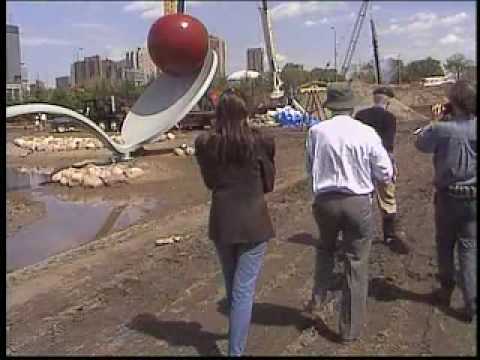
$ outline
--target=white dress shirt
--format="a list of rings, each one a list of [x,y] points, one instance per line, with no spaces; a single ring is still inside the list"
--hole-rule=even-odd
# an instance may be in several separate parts
[[[311,127],[306,140],[306,164],[307,172],[311,178],[314,195],[327,192],[340,192],[361,195],[373,192],[375,180],[381,182],[390,182],[393,175],[393,167],[387,152],[383,146],[380,138],[374,129],[346,115],[339,115]]]

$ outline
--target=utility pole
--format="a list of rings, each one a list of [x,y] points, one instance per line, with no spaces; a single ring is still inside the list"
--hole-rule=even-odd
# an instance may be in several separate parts
[[[334,34],[334,60],[335,78],[335,82],[337,82],[337,50],[336,35],[336,31],[335,26],[334,26],[329,27],[333,30]]]
[[[400,58],[400,54],[398,54],[398,59],[397,63],[398,69],[398,85],[402,84],[401,83],[401,67]]]

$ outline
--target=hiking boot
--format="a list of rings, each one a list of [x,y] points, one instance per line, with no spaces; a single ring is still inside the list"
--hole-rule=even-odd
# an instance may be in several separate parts
[[[390,248],[390,250],[398,254],[405,255],[409,253],[410,251],[410,247],[407,242],[406,238],[406,234],[403,232],[397,232],[393,234],[390,234],[384,237],[384,242],[386,246]]]
[[[390,214],[382,219],[383,227],[384,241],[385,245],[389,247],[393,252],[404,255],[410,253],[410,248],[407,243],[406,236],[405,232],[397,230],[396,217],[394,214]]]

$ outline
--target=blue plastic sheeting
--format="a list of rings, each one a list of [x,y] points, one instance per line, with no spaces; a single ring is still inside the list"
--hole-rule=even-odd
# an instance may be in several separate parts
[[[307,113],[303,113],[288,106],[286,107],[277,109],[276,113],[274,115],[275,120],[283,127],[300,128],[308,128],[316,124],[320,121],[318,118]]]

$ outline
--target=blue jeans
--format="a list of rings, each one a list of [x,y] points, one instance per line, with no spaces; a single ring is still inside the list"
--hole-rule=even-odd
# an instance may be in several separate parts
[[[435,209],[436,239],[439,273],[440,280],[442,288],[452,289],[455,285],[455,277],[454,254],[455,245],[457,245],[458,258],[460,269],[460,287],[462,291],[467,311],[476,314],[477,274],[477,208],[476,199],[472,200],[466,200],[456,199],[443,192],[437,192],[435,195]]]
[[[262,265],[267,245],[266,240],[265,242],[240,244],[229,244],[215,243],[222,268],[225,282],[227,301],[229,312],[229,356],[241,356],[245,349],[252,312],[256,281]]]

